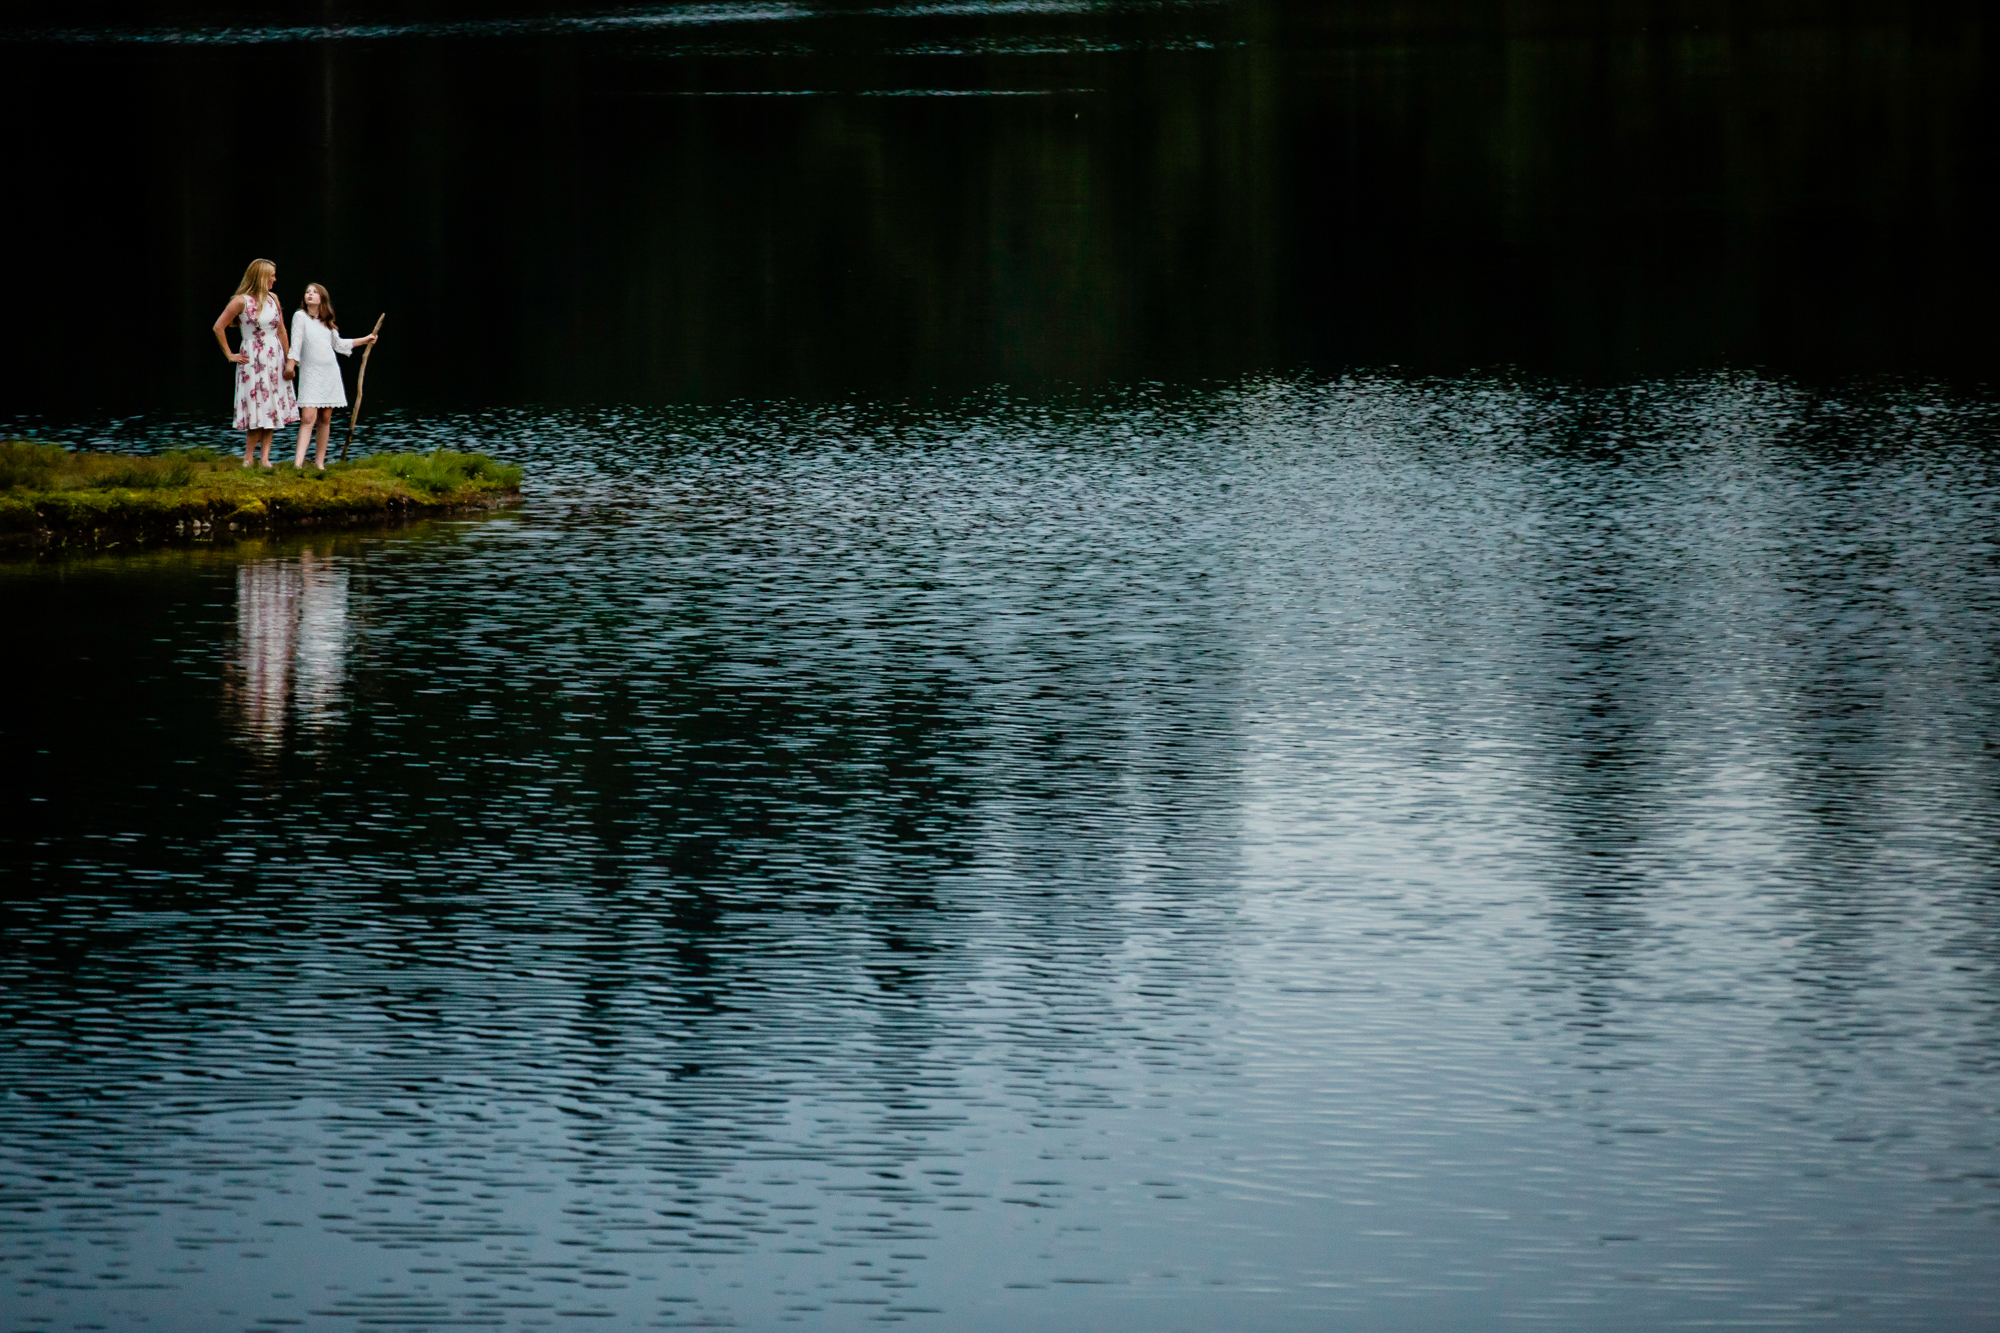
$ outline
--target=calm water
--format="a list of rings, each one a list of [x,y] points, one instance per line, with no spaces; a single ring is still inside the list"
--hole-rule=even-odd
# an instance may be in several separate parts
[[[1743,375],[1585,392],[1490,381],[1293,380],[1042,405],[995,397],[930,411],[836,408],[510,413],[389,423],[407,443],[473,438],[529,466],[527,503],[508,515],[367,536],[0,568],[9,620],[35,628],[7,720],[0,1262],[10,1327],[537,1327],[595,1315],[616,1326],[1232,1329],[1759,1326],[1976,1327],[2000,1312],[2000,878],[2000,412],[1915,388],[1836,398]]]
[[[0,753],[0,1327],[147,1331],[912,1326],[974,1333],[2000,1326],[2000,417],[1993,32],[1975,6],[1275,3],[758,4],[590,10],[535,4],[33,0],[0,25],[11,252],[0,268],[0,433],[148,449],[190,440],[226,445],[227,376],[207,329],[252,254],[278,260],[284,297],[325,281],[350,327],[390,314],[369,378],[364,447],[479,446],[528,469],[520,508],[463,522],[262,544],[0,564],[9,645]]]

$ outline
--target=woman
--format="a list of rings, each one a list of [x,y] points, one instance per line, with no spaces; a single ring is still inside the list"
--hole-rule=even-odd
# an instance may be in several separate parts
[[[234,426],[246,430],[245,468],[252,466],[253,456],[261,445],[263,467],[269,469],[273,430],[299,420],[293,390],[288,381],[290,348],[283,322],[282,307],[275,294],[276,267],[270,260],[256,259],[248,267],[234,295],[212,329],[227,359],[236,365]],[[240,322],[240,350],[231,353],[225,330],[231,322]]]
[[[354,347],[370,345],[377,341],[374,334],[351,340],[339,336],[329,292],[319,283],[308,284],[302,299],[304,308],[294,314],[286,375],[296,372],[297,398],[301,419],[295,466],[302,470],[316,422],[318,435],[317,468],[323,473],[333,410],[346,405],[343,380],[334,354],[349,355]]]

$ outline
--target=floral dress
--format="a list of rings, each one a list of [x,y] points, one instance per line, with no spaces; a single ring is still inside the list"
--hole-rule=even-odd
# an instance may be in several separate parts
[[[259,308],[253,312],[247,302],[240,318],[241,350],[249,359],[237,365],[234,398],[234,429],[265,430],[299,422],[294,390],[283,374],[285,356],[280,334],[282,312],[275,298],[267,295]]]

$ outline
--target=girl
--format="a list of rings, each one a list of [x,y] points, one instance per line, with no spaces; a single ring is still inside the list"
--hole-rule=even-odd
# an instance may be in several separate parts
[[[276,271],[273,262],[259,258],[250,263],[233,297],[212,328],[226,358],[237,366],[234,396],[234,427],[246,430],[245,468],[252,466],[253,454],[261,444],[263,468],[269,468],[273,429],[298,420],[293,390],[289,382],[290,345],[284,329],[281,304],[274,294]],[[233,321],[240,321],[240,351],[231,353],[224,329]]]
[[[333,355],[349,355],[355,346],[372,345],[377,339],[373,334],[350,340],[339,336],[329,292],[319,283],[308,284],[303,297],[303,308],[294,314],[287,375],[298,372],[297,396],[302,419],[298,440],[295,467],[303,469],[311,436],[317,423],[318,442],[316,462],[319,471],[323,472],[333,410],[347,404],[341,372]]]

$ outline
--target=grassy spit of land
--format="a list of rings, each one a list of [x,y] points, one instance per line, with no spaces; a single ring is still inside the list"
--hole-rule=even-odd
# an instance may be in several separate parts
[[[179,448],[154,457],[71,451],[58,445],[26,441],[0,441],[0,547],[103,547],[195,541],[318,526],[340,527],[496,506],[518,498],[521,470],[479,454],[440,450],[427,454],[382,454],[318,470],[243,468],[239,459],[202,447]]]

